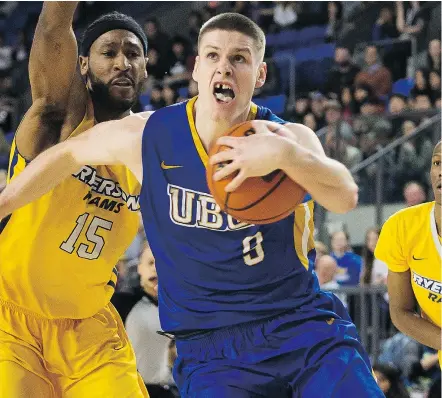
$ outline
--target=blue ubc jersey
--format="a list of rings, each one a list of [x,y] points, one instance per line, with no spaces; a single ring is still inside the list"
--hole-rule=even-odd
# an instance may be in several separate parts
[[[208,156],[196,131],[193,110],[196,97],[186,102],[162,108],[151,115],[144,130],[142,147],[143,181],[140,202],[146,235],[155,258],[159,284],[159,306],[161,325],[165,331],[177,334],[213,329],[271,317],[296,308],[311,301],[319,291],[317,279],[309,265],[308,255],[314,250],[313,202],[309,195],[293,214],[278,222],[266,225],[252,225],[241,222],[223,212],[210,194],[206,180],[206,168]],[[249,118],[285,123],[268,109],[252,104]]]

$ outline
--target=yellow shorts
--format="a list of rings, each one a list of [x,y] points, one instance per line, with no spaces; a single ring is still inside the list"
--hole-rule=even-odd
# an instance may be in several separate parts
[[[114,307],[110,304],[90,318],[79,320],[66,319],[50,320],[30,313],[10,303],[0,300],[0,398],[60,398],[146,398],[148,394],[143,382],[137,371],[134,352],[129,342],[120,317]]]

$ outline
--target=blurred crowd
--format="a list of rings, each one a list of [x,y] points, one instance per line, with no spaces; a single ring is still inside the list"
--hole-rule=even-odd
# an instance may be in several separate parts
[[[196,57],[198,32],[203,23],[219,12],[232,11],[242,13],[257,22],[269,36],[275,37],[289,31],[296,32],[312,26],[322,26],[324,34],[321,40],[333,49],[330,59],[320,60],[324,68],[323,84],[310,84],[303,79],[296,79],[296,90],[281,83],[287,73],[276,61],[276,50],[269,45],[266,52],[269,74],[265,86],[255,93],[256,100],[284,95],[284,107],[278,113],[287,120],[305,124],[317,133],[327,154],[339,160],[351,169],[386,146],[398,137],[411,135],[418,127],[423,131],[386,156],[382,171],[385,183],[382,201],[403,202],[410,206],[430,200],[428,171],[435,138],[440,136],[440,124],[430,123],[441,109],[441,61],[440,2],[438,24],[434,23],[433,5],[429,2],[249,2],[202,2],[184,18],[184,24],[179,26],[179,34],[169,34],[156,18],[148,17],[141,22],[149,41],[147,70],[149,75],[134,111],[153,110],[185,100],[198,94],[198,88],[191,76]],[[153,397],[177,397],[170,369],[176,354],[173,339],[159,334],[155,262],[140,225],[139,235],[118,265],[119,273],[117,291],[112,300],[122,316],[137,355],[139,370]],[[313,265],[322,289],[336,291],[355,319],[362,310],[360,303],[340,288],[345,287],[386,287],[387,266],[374,258],[373,252],[379,235],[378,227],[367,230],[364,247],[352,247],[347,233],[341,230],[331,233],[330,242],[316,242],[317,259]],[[435,353],[395,330],[388,317],[388,296],[384,291],[377,304],[385,316],[387,330],[380,355],[374,359],[378,382],[388,398],[410,398],[410,391],[428,393],[428,397],[440,397],[440,371]],[[13,133],[31,101],[27,67],[32,37],[38,13],[30,13],[21,30],[6,39],[5,32],[0,23],[0,192],[6,184],[6,172]],[[379,165],[374,163],[355,176],[360,188],[360,203],[373,203],[375,199],[375,179]],[[344,38],[363,28],[356,23],[371,13],[375,14],[364,45],[354,45]],[[102,3],[85,2],[79,8],[76,24],[81,32],[81,21],[93,19],[101,13]],[[0,22],[5,21],[19,6],[18,2],[0,2]],[[439,30],[429,31],[430,26],[439,26]]]

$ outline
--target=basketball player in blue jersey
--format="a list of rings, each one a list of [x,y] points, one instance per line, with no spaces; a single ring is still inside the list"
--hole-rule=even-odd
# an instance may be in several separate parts
[[[132,115],[122,120],[101,123],[82,135],[53,147],[38,157],[0,194],[0,217],[8,214],[44,193],[70,174],[76,174],[83,164],[123,164],[129,167],[142,184],[141,207],[147,236],[157,263],[160,317],[162,329],[176,336],[178,356],[174,369],[174,377],[183,397],[209,398],[228,397],[295,397],[310,398],[343,397],[374,398],[383,396],[372,375],[369,359],[341,302],[333,295],[320,291],[317,279],[309,265],[307,256],[313,249],[313,199],[331,211],[345,213],[356,206],[357,188],[348,170],[341,164],[327,157],[314,133],[304,126],[284,122],[265,108],[255,106],[251,101],[254,89],[263,85],[266,78],[266,66],[263,60],[265,37],[259,26],[240,14],[226,13],[210,19],[200,30],[197,58],[193,75],[198,84],[199,96],[188,101],[161,109],[149,116]],[[220,162],[231,161],[216,177],[221,178],[235,171],[240,171],[227,189],[233,190],[247,177],[265,175],[280,168],[308,191],[310,196],[287,218],[275,223],[261,226],[242,223],[221,211],[208,190],[205,175],[207,162]],[[228,128],[251,118],[258,134],[242,138],[220,138]],[[208,159],[207,150],[216,141],[229,145],[231,150]]]

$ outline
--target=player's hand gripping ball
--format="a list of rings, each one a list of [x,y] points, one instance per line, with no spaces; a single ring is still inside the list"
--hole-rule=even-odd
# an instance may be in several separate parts
[[[237,171],[220,180],[216,181],[211,177],[218,169],[227,166],[231,161],[207,165],[207,182],[212,195],[222,210],[238,220],[254,224],[266,224],[278,221],[290,215],[303,200],[306,194],[305,190],[291,179],[281,170],[276,170],[266,175],[259,177],[249,177],[236,189],[232,192],[226,192],[225,188],[235,177],[239,173]],[[232,127],[225,135],[233,137],[247,137],[258,133],[251,120]],[[230,149],[228,146],[214,144],[209,151],[209,158],[218,152]]]

